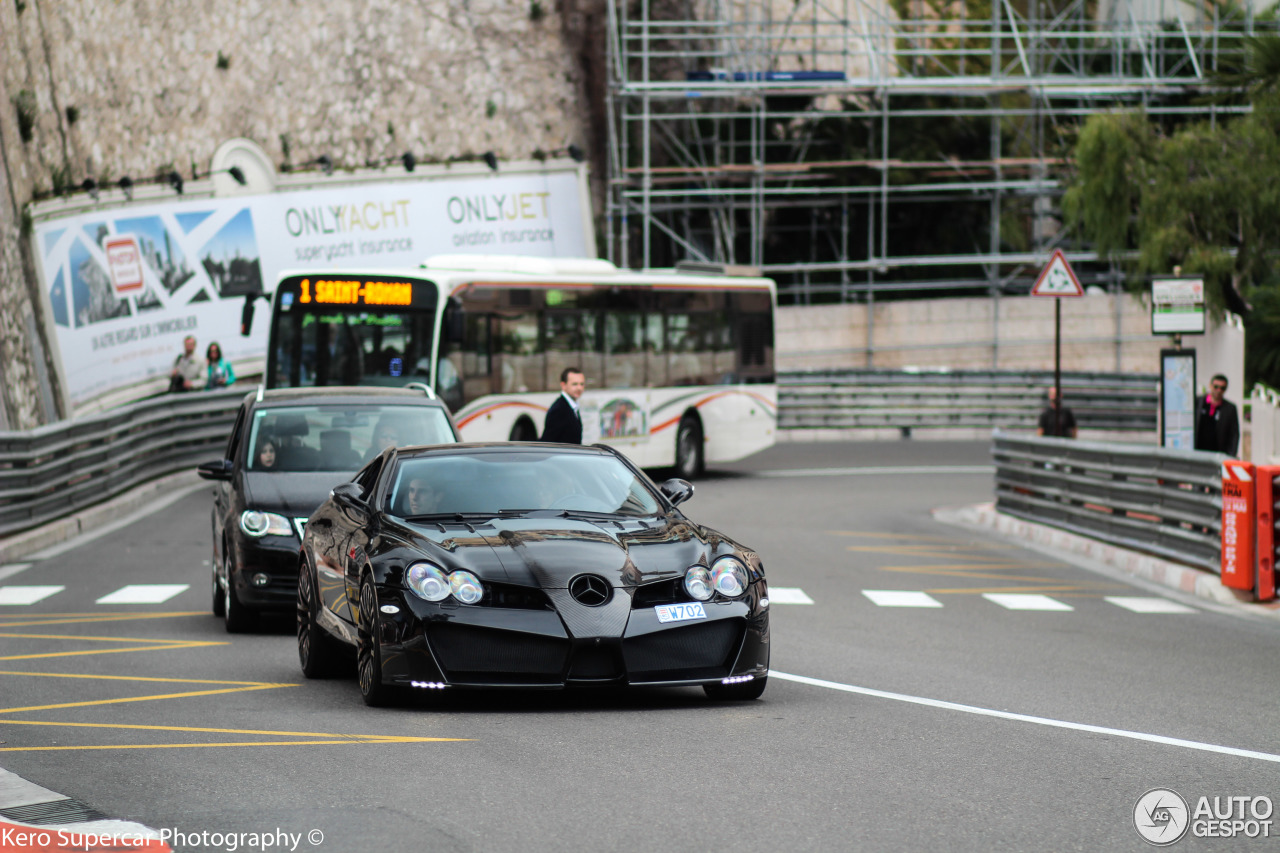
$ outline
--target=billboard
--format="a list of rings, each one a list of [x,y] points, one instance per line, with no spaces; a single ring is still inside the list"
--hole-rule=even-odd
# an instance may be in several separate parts
[[[282,191],[224,198],[173,199],[38,219],[33,232],[48,313],[56,331],[64,387],[71,407],[78,408],[105,394],[168,375],[186,334],[196,335],[200,354],[214,340],[231,361],[265,358],[267,323],[257,323],[250,338],[238,335],[245,294],[269,292],[282,269],[417,266],[431,255],[462,252],[593,258],[589,211],[583,208],[582,169],[545,170],[456,177],[433,177]]]

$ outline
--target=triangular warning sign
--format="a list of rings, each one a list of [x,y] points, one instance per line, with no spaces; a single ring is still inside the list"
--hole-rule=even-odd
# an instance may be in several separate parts
[[[1084,291],[1079,281],[1060,248],[1054,253],[1047,265],[1043,269],[1030,292],[1031,296],[1064,297],[1076,297],[1084,295]]]

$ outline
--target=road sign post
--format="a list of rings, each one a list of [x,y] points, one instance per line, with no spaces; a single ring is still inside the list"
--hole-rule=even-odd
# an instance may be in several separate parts
[[[1061,298],[1083,296],[1084,292],[1079,280],[1064,255],[1061,249],[1057,249],[1041,272],[1031,290],[1031,296],[1055,298],[1055,308],[1054,383],[1056,404],[1054,408],[1055,426],[1055,433],[1061,435],[1062,430],[1061,419],[1062,406],[1061,371]]]

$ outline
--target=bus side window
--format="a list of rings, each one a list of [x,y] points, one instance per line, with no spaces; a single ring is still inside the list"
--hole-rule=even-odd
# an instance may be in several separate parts
[[[565,368],[576,367],[586,373],[588,386],[602,384],[600,349],[597,339],[596,321],[597,315],[594,311],[571,311],[567,312],[549,312],[545,314],[546,344],[546,371],[542,390],[558,390],[561,374]]]
[[[643,344],[645,371],[644,384],[649,387],[660,387],[668,384],[664,323],[664,314],[657,312],[652,312],[644,315]]]
[[[638,312],[615,311],[604,313],[604,386],[615,388],[630,388],[643,386],[645,382],[645,364],[646,356],[641,343],[645,316]]]

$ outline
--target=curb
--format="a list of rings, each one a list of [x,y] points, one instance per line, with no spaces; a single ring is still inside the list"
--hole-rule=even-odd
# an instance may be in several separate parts
[[[192,470],[169,475],[138,486],[125,493],[103,503],[87,507],[69,516],[46,523],[36,528],[0,538],[0,564],[12,562],[119,520],[169,493],[194,486],[200,482],[197,474]]]
[[[991,502],[967,507],[935,509],[932,514],[936,520],[956,526],[992,531],[1004,537],[1059,558],[1075,555],[1129,575],[1228,607],[1236,611],[1280,619],[1280,602],[1255,603],[1249,593],[1228,588],[1222,585],[1220,578],[1198,569],[1089,538],[1046,525],[999,513]],[[1095,566],[1076,563],[1093,571]]]
[[[171,853],[172,849],[157,830],[135,822],[111,819],[79,801],[46,789],[0,768],[0,851],[18,853],[51,853],[74,850],[89,853],[96,851],[142,850]]]

